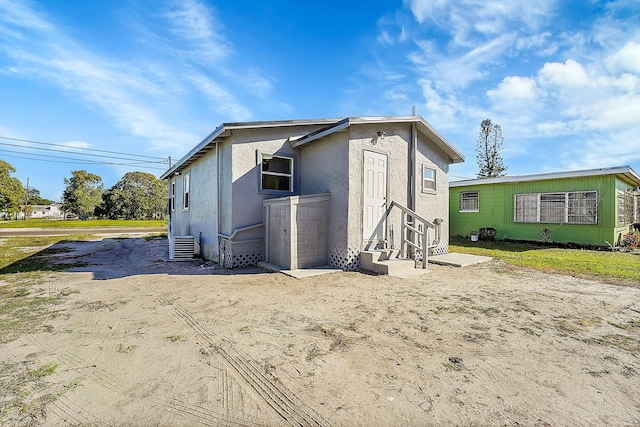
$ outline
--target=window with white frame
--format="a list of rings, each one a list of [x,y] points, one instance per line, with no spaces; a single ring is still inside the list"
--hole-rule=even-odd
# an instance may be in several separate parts
[[[538,215],[538,194],[516,194],[514,198],[514,222],[533,223],[539,222]]]
[[[170,204],[170,210],[173,211],[175,210],[175,200],[176,184],[175,180],[171,180],[171,185]]]
[[[260,179],[261,185],[261,190],[289,192],[293,192],[294,171],[293,158],[289,157],[273,155],[265,153],[261,153],[261,175]]]
[[[544,193],[526,194],[516,194],[514,197],[514,222],[532,223],[579,224],[597,224],[597,213],[598,199],[596,191],[579,192]]]
[[[545,223],[563,223],[566,215],[565,208],[566,210],[566,193],[547,193],[543,194],[540,194],[539,201],[539,213],[540,217],[538,222]]]
[[[436,170],[425,165],[422,165],[422,192],[434,192],[436,189]]]
[[[477,191],[464,191],[460,193],[460,209],[459,207],[460,212],[479,212],[479,195]]]
[[[624,193],[618,190],[617,195],[617,225],[625,225],[625,202]]]
[[[622,225],[624,226],[632,224],[635,222],[635,196],[629,191],[624,192],[618,192],[617,196],[618,214],[617,216],[618,220],[618,225]]]
[[[597,224],[597,207],[598,203],[597,198],[597,192],[593,191],[586,192],[576,192],[568,193],[568,209],[567,222],[571,224]]]
[[[190,173],[186,173],[183,177],[183,209],[186,209],[185,210],[189,209],[190,203]]]

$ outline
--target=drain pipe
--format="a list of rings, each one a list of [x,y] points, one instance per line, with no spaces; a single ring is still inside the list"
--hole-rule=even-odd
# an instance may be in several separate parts
[[[415,120],[411,125],[411,132],[410,155],[409,180],[410,199],[408,204],[409,209],[416,211],[416,170],[417,166],[416,163],[417,141],[417,130]]]
[[[220,142],[215,144],[216,156],[216,206],[217,232],[218,236],[216,236],[217,250],[218,253],[217,260],[218,265],[221,265],[222,261],[221,246],[221,240],[219,236],[221,223],[220,204],[221,200],[220,191]]]

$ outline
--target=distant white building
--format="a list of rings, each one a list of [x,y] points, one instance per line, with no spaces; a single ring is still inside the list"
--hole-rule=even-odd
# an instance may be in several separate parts
[[[60,219],[64,217],[64,214],[61,209],[61,204],[54,203],[50,205],[31,205],[31,212],[29,216],[31,218],[56,219]]]

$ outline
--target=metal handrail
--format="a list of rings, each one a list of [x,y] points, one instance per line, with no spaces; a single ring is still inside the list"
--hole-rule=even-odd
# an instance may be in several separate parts
[[[432,222],[422,217],[412,210],[394,201],[392,201],[387,212],[387,216],[395,206],[400,210],[402,215],[401,232],[401,249],[400,251],[402,259],[406,257],[406,253],[405,249],[407,245],[422,251],[422,268],[426,270],[428,259],[428,228],[436,229],[436,225]],[[414,227],[416,221],[422,222],[423,227]],[[407,231],[411,231],[415,236],[412,240],[408,235]],[[410,217],[414,221],[408,221]]]

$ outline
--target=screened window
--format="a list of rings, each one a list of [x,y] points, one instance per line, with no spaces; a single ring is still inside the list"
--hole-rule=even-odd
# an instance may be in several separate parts
[[[190,173],[188,173],[184,175],[183,180],[183,208],[185,209],[189,209],[190,203],[190,197],[189,199],[190,191]]]
[[[431,192],[436,190],[436,170],[423,165],[422,172],[422,192]]]
[[[618,192],[617,197],[617,224],[620,225],[624,225],[625,221],[625,202],[624,193],[620,192]]]
[[[597,192],[593,191],[588,192],[580,192],[568,193],[568,215],[567,222],[574,224],[597,224]]]
[[[538,217],[538,194],[516,194],[514,204],[514,221],[517,222],[532,223],[539,222]]]
[[[479,212],[479,196],[477,191],[472,192],[461,192],[460,197],[460,212]]]
[[[550,223],[561,224],[565,223],[574,224],[597,224],[597,207],[598,203],[597,192],[593,191],[581,192],[546,193],[534,194],[516,194],[514,198],[514,221],[528,223]]]
[[[261,154],[261,189],[288,192],[293,192],[293,158],[264,154]]]
[[[634,224],[634,213],[635,207],[634,203],[635,199],[633,194],[627,191],[625,194],[625,225]]]
[[[627,225],[635,223],[635,199],[634,195],[630,192],[618,192],[617,197],[617,203],[618,207],[617,211],[618,225]]]
[[[537,222],[546,223],[563,223],[565,216],[566,198],[566,193],[549,193],[540,195],[540,220]]]

